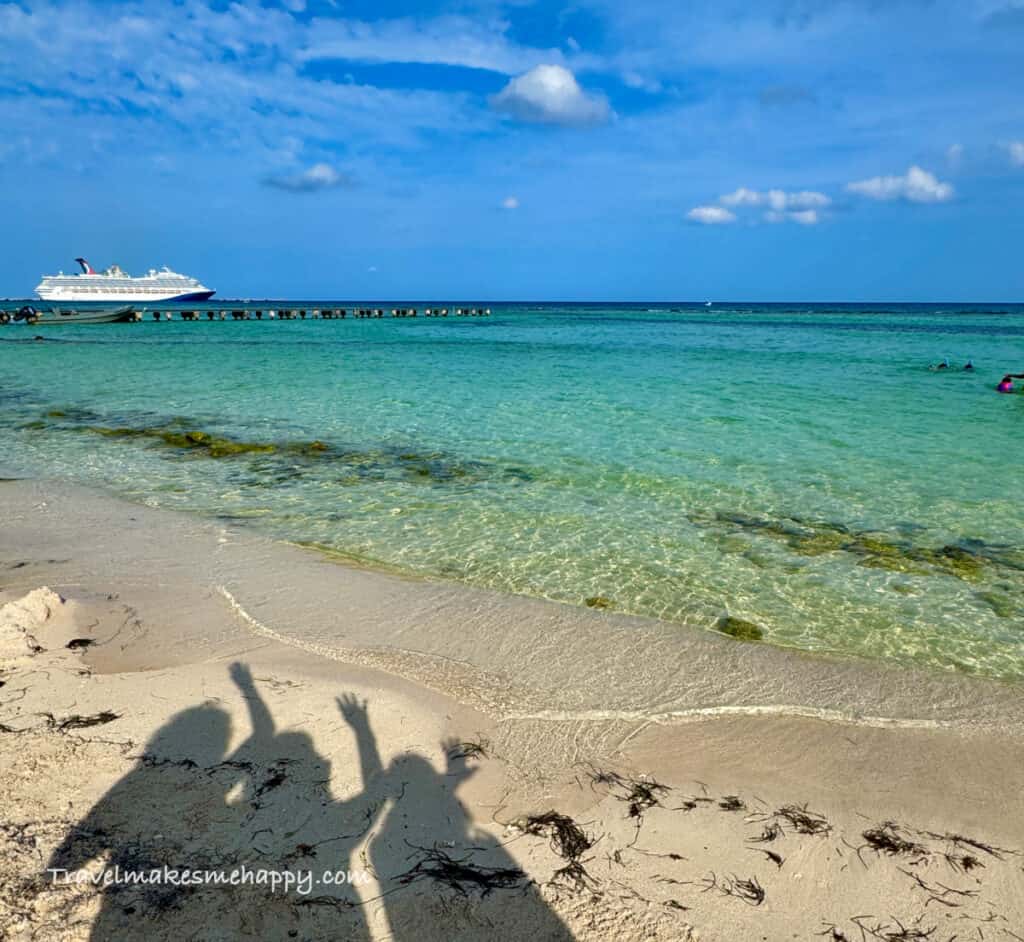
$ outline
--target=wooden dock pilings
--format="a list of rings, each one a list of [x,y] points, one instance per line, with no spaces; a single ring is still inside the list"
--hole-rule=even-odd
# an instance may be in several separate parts
[[[177,320],[186,321],[200,321],[205,316],[206,321],[291,320],[343,320],[350,316],[354,319],[379,319],[388,316],[395,318],[417,318],[421,312],[414,308],[394,308],[389,311],[380,308],[326,309],[319,308],[315,309],[294,308],[282,309],[208,309],[204,311],[192,310],[147,310],[137,311],[132,318],[136,323],[148,318],[156,322]],[[450,313],[458,317],[485,317],[491,315],[491,308],[427,308],[422,311],[422,315],[429,318],[447,318]]]

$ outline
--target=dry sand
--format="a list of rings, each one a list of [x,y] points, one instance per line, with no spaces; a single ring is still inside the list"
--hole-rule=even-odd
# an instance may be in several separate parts
[[[1024,708],[1019,688],[1007,684],[801,655],[656,622],[355,569],[237,528],[141,507],[51,482],[0,482],[0,939],[433,939],[1024,940]],[[64,884],[46,870],[148,872],[166,867],[216,872],[365,873],[361,885],[289,887]]]

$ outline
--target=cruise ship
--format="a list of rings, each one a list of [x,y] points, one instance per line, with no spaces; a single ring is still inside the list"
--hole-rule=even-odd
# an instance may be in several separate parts
[[[44,276],[36,289],[39,298],[47,301],[78,302],[181,302],[208,300],[215,292],[193,278],[171,271],[165,267],[158,271],[151,268],[145,276],[131,277],[114,264],[103,272],[96,272],[85,258],[76,258],[76,262],[81,266],[82,272],[67,275],[63,273]]]

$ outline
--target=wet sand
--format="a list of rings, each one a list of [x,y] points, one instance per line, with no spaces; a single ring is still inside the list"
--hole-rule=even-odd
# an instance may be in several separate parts
[[[973,678],[806,655],[658,622],[359,569],[231,525],[155,510],[53,482],[0,482],[0,776],[5,793],[0,852],[0,933],[15,939],[196,938],[681,939],[880,938],[1024,938],[1024,803],[1018,784],[1024,763],[1024,701],[1017,686]],[[225,870],[245,864],[286,872],[361,869],[369,875],[363,885],[271,892],[266,887],[55,886],[45,868],[170,865]]]

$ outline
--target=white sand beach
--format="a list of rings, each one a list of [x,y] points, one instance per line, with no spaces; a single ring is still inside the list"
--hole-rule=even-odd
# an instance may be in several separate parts
[[[596,940],[1024,939],[1024,704],[1014,686],[974,678],[815,657],[658,622],[364,570],[221,523],[148,508],[54,482],[0,482],[0,939],[563,939]],[[306,886],[69,883],[53,870],[101,872],[180,871],[311,874]],[[323,883],[323,872],[363,873],[357,885]]]

